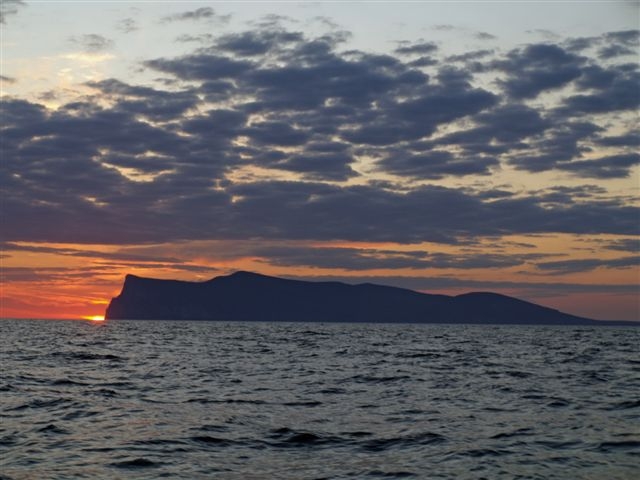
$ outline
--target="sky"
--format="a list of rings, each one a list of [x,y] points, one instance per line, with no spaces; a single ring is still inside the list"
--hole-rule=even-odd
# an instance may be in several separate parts
[[[595,319],[640,320],[640,169],[638,108],[640,104],[640,3],[634,1],[568,2],[300,2],[2,1],[0,79],[0,259],[1,265],[0,318],[81,318],[101,315],[111,297],[118,295],[125,274],[199,281],[241,270],[298,279],[380,283],[447,295],[476,291],[494,291]]]

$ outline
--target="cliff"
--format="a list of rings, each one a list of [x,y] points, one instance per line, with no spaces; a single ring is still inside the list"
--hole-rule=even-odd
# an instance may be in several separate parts
[[[199,283],[170,280],[160,280],[127,275],[120,295],[112,299],[106,311],[105,319],[142,319],[259,321],[383,322],[398,323],[458,323],[595,325],[604,323],[571,315],[510,297],[493,293],[471,293],[454,297],[419,293],[411,290],[371,284],[350,285],[338,282],[310,282],[284,279],[245,272],[238,272]]]

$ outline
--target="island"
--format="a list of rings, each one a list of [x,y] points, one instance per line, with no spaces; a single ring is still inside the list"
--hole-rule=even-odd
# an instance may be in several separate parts
[[[220,276],[204,282],[152,279],[127,274],[121,293],[111,301],[106,310],[105,319],[158,320],[266,321],[309,322],[435,323],[484,324],[594,325],[611,323],[576,316],[504,295],[487,292],[476,292],[453,296],[422,293],[406,289],[367,283],[353,285],[339,282],[316,282],[286,279],[241,271],[225,276]],[[614,322],[618,324],[635,322]]]

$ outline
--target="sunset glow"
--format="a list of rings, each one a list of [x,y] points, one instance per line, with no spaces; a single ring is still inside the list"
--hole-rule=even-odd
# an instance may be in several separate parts
[[[8,2],[2,13],[1,117],[2,225],[0,236],[0,318],[98,318],[121,289],[125,274],[199,282],[241,270],[291,278],[388,284],[430,293],[455,294],[481,290],[502,293],[592,318],[638,320],[640,316],[640,172],[638,7],[630,2],[589,2],[576,9],[574,2],[500,3],[501,19],[480,4],[427,2],[207,3],[154,2],[130,4],[119,2]]]

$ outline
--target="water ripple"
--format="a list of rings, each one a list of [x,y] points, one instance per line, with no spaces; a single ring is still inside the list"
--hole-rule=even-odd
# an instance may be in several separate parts
[[[108,322],[98,325],[83,322],[1,321],[0,326],[0,479],[133,478],[202,479],[206,478],[303,480],[369,478],[498,479],[629,479],[637,477],[640,448],[637,346],[640,342],[640,329],[509,326],[317,324],[195,322]]]

